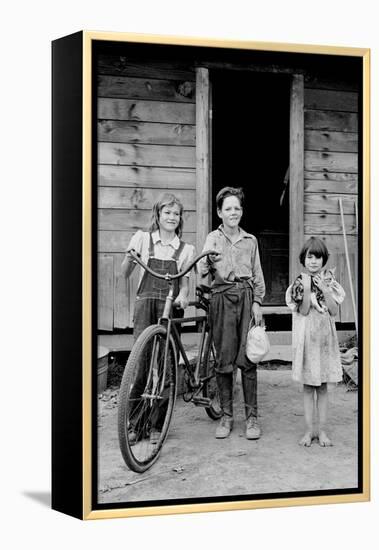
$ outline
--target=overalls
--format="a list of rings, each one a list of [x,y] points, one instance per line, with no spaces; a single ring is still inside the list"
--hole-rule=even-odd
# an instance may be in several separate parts
[[[166,280],[157,278],[145,271],[137,292],[134,313],[134,328],[133,333],[135,341],[145,328],[153,324],[156,324],[163,313],[166,298],[169,291],[169,285]],[[178,273],[178,268],[177,264],[185,243],[181,240],[178,249],[174,251],[172,258],[167,260],[161,260],[154,257],[154,244],[150,232],[148,267],[159,274],[166,275],[167,273],[174,275]],[[159,405],[151,415],[151,427],[160,431],[164,421],[167,404],[167,399],[163,399],[159,401]],[[138,371],[142,374],[140,378],[136,380],[132,390],[133,398],[138,399],[145,387],[147,376],[147,362],[149,358],[146,358],[146,369]],[[173,297],[175,299],[179,293],[179,281],[177,278],[173,283],[174,292]],[[179,317],[183,315],[183,311],[173,308],[173,317]],[[138,400],[134,408],[138,408]]]

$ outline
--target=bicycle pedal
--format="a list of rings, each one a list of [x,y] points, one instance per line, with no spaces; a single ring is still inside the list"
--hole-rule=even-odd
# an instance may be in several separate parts
[[[209,398],[197,396],[194,396],[191,401],[197,406],[210,407],[211,405],[211,401]]]

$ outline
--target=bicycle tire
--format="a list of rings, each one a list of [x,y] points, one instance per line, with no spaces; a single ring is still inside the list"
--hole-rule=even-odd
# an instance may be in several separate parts
[[[216,358],[213,340],[209,331],[204,348],[204,352],[202,362],[202,377],[206,380],[204,380],[202,392],[204,397],[211,399],[212,405],[204,408],[207,414],[212,420],[217,420],[221,418],[222,414],[218,389],[216,381],[215,368]]]
[[[146,328],[137,339],[133,347],[126,365],[120,387],[118,410],[118,432],[120,449],[124,460],[128,467],[135,472],[142,473],[151,467],[158,458],[164,442],[167,436],[176,398],[177,374],[177,357],[175,344],[171,336],[169,341],[165,380],[163,384],[163,392],[160,391],[162,378],[164,358],[164,352],[167,340],[167,329],[160,325],[153,325]],[[151,430],[155,428],[154,417],[158,417],[160,435],[157,441],[151,444]]]

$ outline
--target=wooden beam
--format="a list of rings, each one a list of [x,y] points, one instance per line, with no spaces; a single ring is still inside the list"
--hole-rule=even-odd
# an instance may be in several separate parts
[[[209,72],[208,69],[199,66],[196,70],[196,204],[198,220],[197,227],[197,235],[196,242],[197,252],[200,253],[204,244],[207,235],[209,231],[210,203],[210,198],[211,194],[210,189],[210,92]]]
[[[304,239],[304,79],[303,75],[294,75],[292,79],[290,99],[290,240],[290,248],[289,252],[290,260],[290,282],[294,280],[301,268],[298,258]]]
[[[123,120],[153,122],[195,124],[195,104],[185,103],[179,103],[164,101],[155,101],[128,99],[98,98],[98,119],[104,119]]]
[[[121,165],[98,165],[98,185],[112,187],[129,187],[134,189],[139,187],[169,189],[191,189],[195,190],[195,168],[158,167],[125,166]]]
[[[194,103],[194,82],[186,81],[178,81],[151,79],[115,76],[98,75],[98,97],[157,100]]]

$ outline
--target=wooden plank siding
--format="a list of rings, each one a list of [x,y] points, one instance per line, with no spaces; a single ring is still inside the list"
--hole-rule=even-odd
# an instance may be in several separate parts
[[[113,55],[101,55],[98,60],[98,94],[97,117],[98,161],[98,249],[99,265],[103,269],[105,258],[107,269],[107,282],[111,280],[109,270],[112,265],[112,288],[102,292],[102,301],[99,308],[99,329],[106,330],[123,329],[133,326],[134,303],[138,281],[138,268],[126,282],[118,276],[126,248],[132,235],[139,229],[148,229],[151,219],[151,208],[160,195],[167,190],[173,193],[184,203],[184,239],[193,244],[196,240],[196,147],[195,70],[188,65],[178,62],[141,61]],[[194,281],[191,285],[192,299],[194,292]],[[107,305],[102,305],[107,295]]]
[[[357,295],[357,223],[356,208],[358,188],[358,92],[349,88],[344,89],[337,83],[317,88],[317,82],[313,82],[311,87],[306,80],[304,99],[305,108],[304,115],[305,141],[304,146],[304,232],[306,238],[312,235],[318,236],[325,241],[330,253],[328,266],[336,268],[336,276],[346,291],[346,298],[336,319],[342,322],[353,322],[354,318],[351,293],[343,241],[342,224],[338,199],[343,199],[344,216],[355,295]]]

